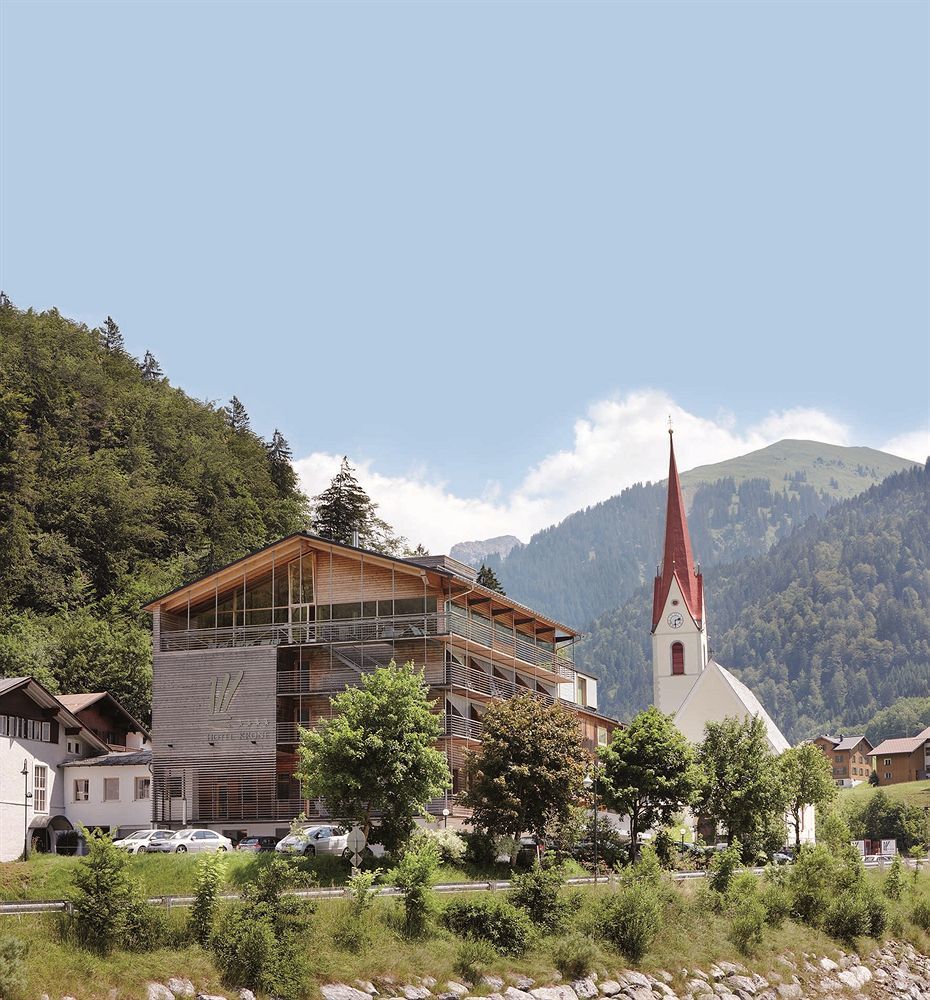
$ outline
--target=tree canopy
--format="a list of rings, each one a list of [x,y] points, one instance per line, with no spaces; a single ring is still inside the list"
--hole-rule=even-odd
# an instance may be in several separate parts
[[[441,730],[441,719],[433,712],[422,674],[415,671],[412,662],[399,667],[393,663],[361,678],[361,686],[347,689],[332,698],[333,718],[323,721],[318,728],[301,730],[296,777],[301,781],[306,797],[324,799],[331,814],[357,822],[368,834],[376,817],[380,818],[380,840],[390,849],[405,841],[413,828],[414,817],[424,813],[426,804],[449,787],[450,777],[444,755],[434,747]]]
[[[827,805],[837,796],[830,763],[819,747],[811,743],[802,743],[783,752],[777,760],[784,798],[794,827],[796,847],[800,847],[803,810],[808,806],[818,807]]]
[[[480,585],[506,596],[506,592],[494,571],[483,562],[477,573],[477,581]]]

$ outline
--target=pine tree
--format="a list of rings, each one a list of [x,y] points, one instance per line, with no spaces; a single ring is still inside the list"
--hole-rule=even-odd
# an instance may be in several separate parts
[[[245,431],[250,430],[250,420],[247,412],[244,406],[237,396],[233,396],[230,401],[228,407],[224,407],[222,411],[231,429],[236,432]],[[274,438],[269,449],[275,445]],[[288,460],[290,460],[290,455],[288,452]],[[287,447],[286,441],[284,444]]]
[[[140,368],[143,380],[147,382],[152,382],[159,381],[164,378],[164,374],[159,364],[153,354],[147,350],[141,363]]]
[[[489,567],[482,563],[477,575],[477,582],[481,585],[502,595],[507,595],[500,581],[493,570]]]
[[[4,308],[12,306],[12,303],[10,299],[4,291],[0,290],[0,308]]]
[[[296,475],[291,464],[293,455],[289,445],[281,432],[276,427],[271,440],[265,446],[271,470],[271,478],[279,491],[286,492],[295,488],[296,482]],[[239,403],[234,396],[232,402]]]
[[[104,326],[98,329],[98,334],[100,335],[103,346],[110,354],[120,354],[124,352],[124,341],[119,327],[111,317],[108,315]]]

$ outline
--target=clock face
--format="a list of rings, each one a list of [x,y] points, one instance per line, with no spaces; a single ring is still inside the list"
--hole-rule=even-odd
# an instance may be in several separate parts
[[[676,611],[668,615],[667,622],[670,627],[674,629],[680,628],[683,623],[683,617],[681,613]]]

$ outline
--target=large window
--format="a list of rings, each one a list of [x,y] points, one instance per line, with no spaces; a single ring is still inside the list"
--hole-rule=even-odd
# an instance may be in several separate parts
[[[35,765],[34,772],[34,783],[33,794],[34,810],[37,812],[47,812],[47,781],[48,769],[43,765]]]
[[[684,660],[684,645],[680,642],[674,642],[671,647],[672,659],[672,675],[682,675],[685,673]]]
[[[8,736],[13,738],[45,742],[51,742],[51,723],[15,716],[0,715],[0,736]]]

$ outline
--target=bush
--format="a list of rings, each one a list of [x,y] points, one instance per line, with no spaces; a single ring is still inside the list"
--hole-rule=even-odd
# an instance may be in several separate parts
[[[383,872],[381,868],[367,870],[356,870],[346,881],[346,890],[352,901],[352,910],[356,916],[360,918],[370,909],[377,895],[373,885]]]
[[[725,849],[715,854],[708,865],[708,883],[711,889],[725,896],[729,893],[731,883],[742,862],[742,849],[739,842],[735,841]]]
[[[565,979],[573,981],[587,977],[593,969],[597,960],[597,949],[588,937],[578,932],[574,932],[566,936],[557,939],[553,944],[551,951],[551,957],[557,969]]]
[[[795,863],[791,868],[788,883],[792,898],[792,913],[801,921],[811,926],[819,926],[832,902],[835,890],[834,879],[834,857],[826,847],[818,845],[814,847],[803,847]]]
[[[190,912],[188,927],[192,938],[205,947],[209,944],[219,893],[226,871],[226,860],[223,853],[203,853],[196,863],[195,882],[195,900]]]
[[[496,838],[484,831],[462,832],[461,836],[466,845],[466,860],[482,867],[488,867],[494,864],[498,855]]]
[[[761,900],[755,895],[741,900],[735,906],[728,933],[729,938],[743,955],[751,955],[755,953],[763,941],[766,912]]]
[[[434,841],[438,849],[441,863],[460,864],[465,860],[468,850],[468,846],[462,836],[454,830],[443,829],[426,829],[417,833],[414,839],[425,838]]]
[[[601,904],[599,927],[600,933],[616,950],[633,963],[639,962],[648,950],[661,926],[661,909],[658,889],[645,882],[634,882],[620,888],[605,898]]]
[[[496,957],[496,953],[493,947],[486,941],[479,939],[469,938],[459,943],[453,965],[454,971],[467,982],[472,985],[477,985],[481,980]]]
[[[856,937],[870,933],[871,919],[869,904],[864,893],[853,889],[846,889],[838,895],[828,907],[823,922],[824,930],[829,934],[845,942],[852,942]]]
[[[904,866],[900,856],[896,854],[889,869],[884,885],[884,893],[888,898],[896,901],[901,899],[904,890],[905,882],[905,877]]]
[[[0,996],[6,1000],[17,1000],[26,993],[26,975],[25,960],[29,945],[26,942],[14,936],[5,935],[0,938]]]
[[[367,911],[358,912],[353,905],[342,907],[335,921],[332,936],[334,944],[343,951],[358,953],[364,951],[371,942],[371,932]]]
[[[138,949],[157,946],[157,918],[152,915],[140,883],[131,877],[129,855],[113,845],[111,837],[99,831],[85,831],[84,835],[88,852],[79,862],[73,874],[71,899],[78,938],[85,947],[104,955],[119,947]]]
[[[433,895],[431,888],[435,881],[440,863],[439,848],[433,840],[419,838],[412,841],[394,872],[395,884],[402,892],[404,909],[404,929],[407,936],[416,937],[424,933],[433,904]]]
[[[527,948],[533,931],[532,923],[525,913],[503,900],[494,898],[454,900],[445,906],[442,916],[443,923],[450,931],[461,936],[486,941],[500,953],[514,956],[521,955]]]
[[[922,930],[930,932],[930,899],[922,897],[915,902],[911,912],[911,918],[914,924]]]
[[[564,882],[563,870],[560,865],[542,865],[537,859],[526,873],[512,875],[512,888],[509,894],[509,898],[513,905],[526,912],[535,925],[546,928],[554,928],[560,923],[565,907],[558,897]]]
[[[785,882],[777,880],[767,881],[759,896],[765,915],[765,923],[774,928],[780,928],[786,918],[790,915],[792,908],[792,896],[790,890]]]

